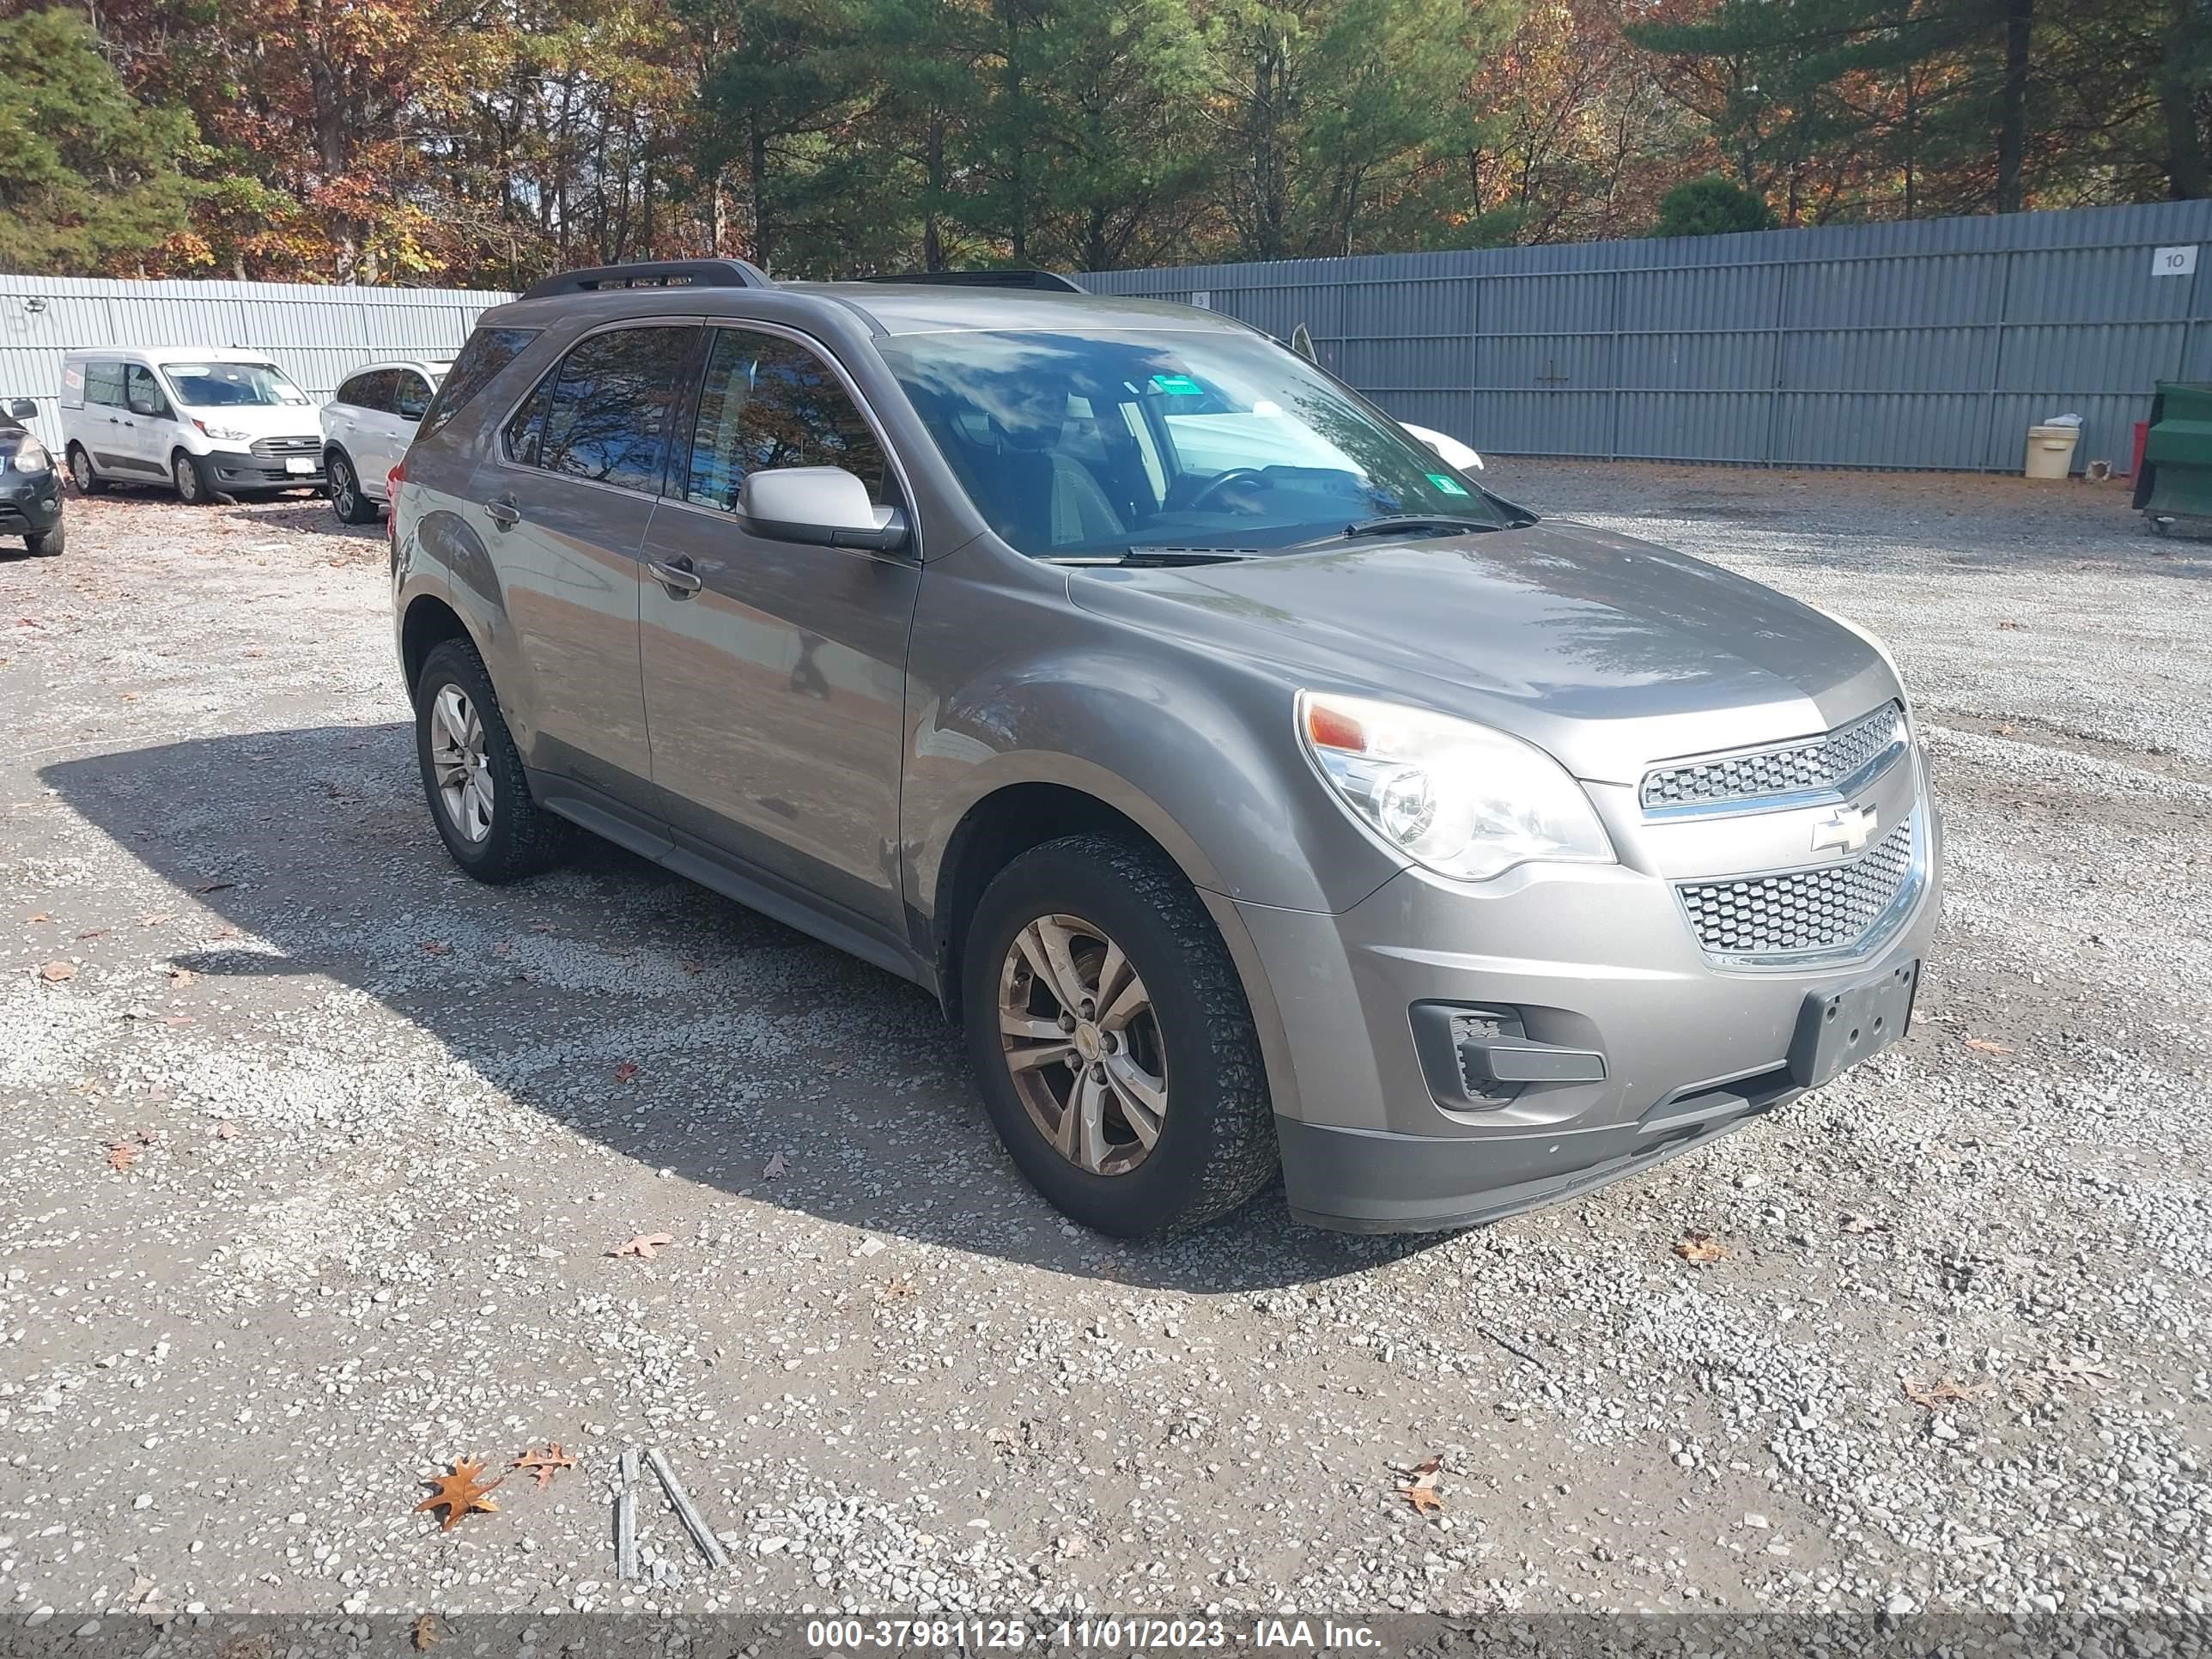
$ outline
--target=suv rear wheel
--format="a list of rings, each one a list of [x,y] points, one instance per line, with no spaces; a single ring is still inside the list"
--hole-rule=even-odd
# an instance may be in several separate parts
[[[1231,960],[1202,903],[1178,871],[1158,853],[1107,836],[1079,836],[1046,843],[1017,858],[987,889],[969,927],[962,982],[966,1038],[992,1119],[1018,1168],[1057,1208],[1094,1231],[1131,1238],[1194,1227],[1237,1208],[1267,1184],[1279,1167],[1272,1110],[1249,1010]]]
[[[570,842],[569,825],[537,805],[481,658],[466,641],[449,640],[435,647],[427,657],[415,689],[417,759],[433,818],[451,856],[468,874],[489,884],[502,884],[542,872],[561,860]]]

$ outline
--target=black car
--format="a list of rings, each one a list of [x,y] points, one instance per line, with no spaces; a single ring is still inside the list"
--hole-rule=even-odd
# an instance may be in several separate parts
[[[58,556],[65,550],[64,511],[60,477],[47,451],[22,423],[38,415],[37,404],[28,398],[13,399],[0,419],[0,537],[20,537],[33,555]]]

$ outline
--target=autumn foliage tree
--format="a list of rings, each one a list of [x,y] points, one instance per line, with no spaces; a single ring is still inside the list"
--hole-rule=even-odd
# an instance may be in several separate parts
[[[1731,222],[1823,223],[2206,195],[2212,183],[2212,0],[0,0],[0,261],[18,269],[513,287],[558,267],[653,256],[741,253],[787,276],[1016,262],[1079,269],[1650,234],[1668,196],[1711,218],[1724,180]]]

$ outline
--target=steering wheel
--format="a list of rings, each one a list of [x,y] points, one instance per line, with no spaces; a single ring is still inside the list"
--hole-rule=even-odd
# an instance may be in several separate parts
[[[1241,465],[1222,472],[1200,489],[1187,503],[1185,511],[1207,511],[1216,495],[1235,482],[1261,482],[1264,477],[1263,468]]]

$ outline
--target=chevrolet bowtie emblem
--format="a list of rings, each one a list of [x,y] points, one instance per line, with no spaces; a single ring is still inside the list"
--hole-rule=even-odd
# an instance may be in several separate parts
[[[1872,837],[1878,826],[1878,811],[1871,807],[1844,806],[1812,826],[1812,848],[1815,852],[1833,848],[1847,853],[1862,849]]]

